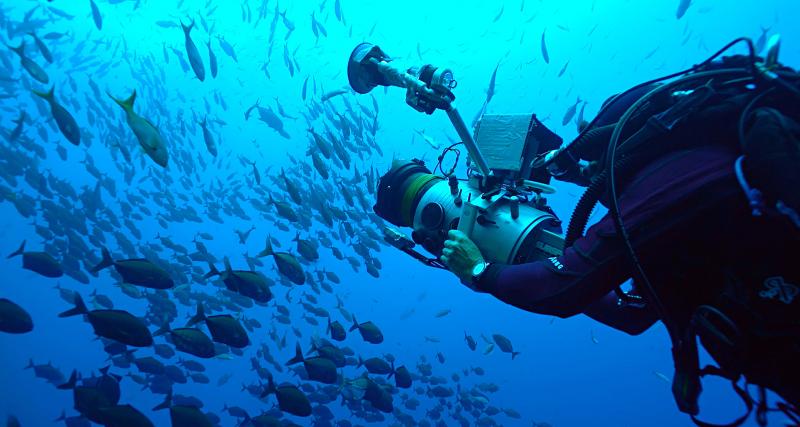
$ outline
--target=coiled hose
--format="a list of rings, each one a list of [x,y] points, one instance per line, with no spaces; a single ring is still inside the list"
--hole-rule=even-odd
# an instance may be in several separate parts
[[[590,184],[583,193],[571,215],[565,238],[565,248],[573,245],[577,239],[583,237],[588,221],[592,211],[605,191],[607,186],[608,170],[605,169],[593,178]],[[631,157],[626,157],[616,162],[615,167],[617,173],[624,173],[631,162]]]

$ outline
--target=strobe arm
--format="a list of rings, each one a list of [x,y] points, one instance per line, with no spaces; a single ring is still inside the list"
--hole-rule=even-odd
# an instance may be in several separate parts
[[[447,90],[435,90],[415,75],[409,72],[391,64],[391,58],[382,51],[378,46],[367,43],[362,43],[355,48],[351,54],[348,64],[347,72],[350,85],[357,93],[365,94],[371,91],[375,86],[395,86],[407,89],[407,103],[419,111],[431,113],[428,107],[433,107],[444,110],[464,144],[471,160],[475,165],[477,170],[485,177],[493,175],[487,163],[459,112],[453,103],[452,93]],[[446,82],[452,82],[452,73],[445,70],[437,76],[444,77]],[[429,66],[415,69],[419,71]]]

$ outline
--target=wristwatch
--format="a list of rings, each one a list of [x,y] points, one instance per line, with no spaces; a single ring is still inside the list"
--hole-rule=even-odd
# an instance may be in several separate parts
[[[475,290],[479,290],[480,286],[479,285],[481,280],[491,263],[483,261],[475,265],[472,270],[471,277],[470,287]]]

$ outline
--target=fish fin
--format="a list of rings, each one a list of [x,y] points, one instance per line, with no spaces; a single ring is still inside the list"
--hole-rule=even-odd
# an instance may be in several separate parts
[[[24,57],[25,43],[23,39],[18,47],[14,47],[9,45],[6,45],[9,49],[13,51],[22,57]]]
[[[309,355],[314,352],[317,351],[318,351],[318,346],[317,348],[315,341],[314,343],[312,339],[311,347],[307,352],[306,354]]]
[[[204,279],[208,279],[211,277],[220,275],[220,273],[213,264],[209,262],[209,272],[204,275]]]
[[[353,326],[348,330],[351,332],[356,330],[357,328],[358,330],[359,325],[356,319],[355,315],[352,316],[353,320]]]
[[[77,381],[77,371],[75,370],[74,369],[67,383],[62,384],[57,386],[57,389],[63,390],[74,389],[76,385]]]
[[[32,89],[32,93],[48,101],[50,101],[54,100],[54,93],[55,85],[53,85],[48,92],[40,92]]]
[[[187,28],[187,26],[183,24],[182,20],[180,20],[180,24],[185,34],[188,35],[193,28],[195,24],[195,22],[193,18],[189,26]]]
[[[156,336],[158,336],[163,335],[170,332],[171,330],[169,323],[170,322],[167,322],[151,335]]]
[[[204,313],[204,309],[202,303],[198,303],[196,313],[194,316],[192,316],[187,324],[187,326],[192,326],[205,320],[207,318],[206,317]]]
[[[304,359],[301,347],[299,342],[296,342],[295,356],[290,359],[290,360],[286,362],[286,365],[289,366],[294,364],[299,363],[304,361]]]
[[[513,361],[515,357],[521,353],[522,352],[513,352],[512,350],[512,359]]]
[[[101,270],[110,266],[114,264],[114,262],[107,248],[103,247],[102,250],[102,259],[100,263],[99,263],[90,270],[91,273],[94,274]]]
[[[276,391],[276,390],[274,382],[272,375],[268,375],[268,384],[263,391],[259,397],[263,398]]]
[[[9,255],[8,254],[7,259],[13,258],[13,257],[21,255],[24,253],[25,246],[26,244],[26,240],[24,240],[21,244],[19,248],[15,251]]]
[[[75,295],[75,306],[74,308],[61,313],[57,316],[61,318],[69,317],[81,314],[88,314],[88,310],[85,304],[80,295],[77,292]]]
[[[225,272],[226,274],[230,274],[232,271],[232,267],[231,267],[229,258],[227,256],[225,257],[224,258]]]
[[[273,250],[272,245],[270,240],[270,236],[268,236],[266,240],[266,242],[265,249],[258,254],[257,257],[259,258],[273,255]],[[272,198],[270,194],[270,198],[272,201]]]
[[[127,99],[123,100],[118,99],[113,96],[109,93],[107,93],[109,97],[117,103],[121,107],[127,112],[132,111],[136,99],[137,93],[136,89],[134,89],[131,95]]]
[[[172,389],[170,389],[165,397],[164,401],[160,404],[154,407],[153,410],[154,411],[165,409],[167,409],[171,407],[172,399]]]

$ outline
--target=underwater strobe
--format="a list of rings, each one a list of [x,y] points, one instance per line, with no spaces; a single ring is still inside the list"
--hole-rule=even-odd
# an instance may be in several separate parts
[[[563,248],[561,222],[549,207],[544,195],[556,191],[548,185],[550,177],[544,170],[532,170],[533,160],[542,153],[557,149],[561,144],[561,139],[546,128],[533,114],[513,115],[483,115],[472,133],[468,129],[454,105],[455,97],[452,92],[456,85],[452,72],[429,64],[404,70],[392,64],[392,60],[377,46],[364,42],[355,48],[349,59],[347,72],[351,88],[364,95],[377,86],[395,86],[407,89],[406,103],[416,110],[431,115],[437,108],[446,112],[462,142],[446,148],[440,157],[437,169],[448,152],[460,153],[454,146],[464,145],[468,155],[468,179],[458,179],[454,174],[455,164],[447,174],[442,166],[442,176],[436,175],[419,160],[395,160],[390,170],[379,180],[375,213],[395,226],[412,228],[411,240],[399,231],[388,227],[384,230],[386,242],[430,266],[444,268],[438,260],[449,230],[459,229],[474,241],[488,261],[509,264],[516,264],[561,255]],[[417,243],[436,257],[427,257],[414,249]]]

